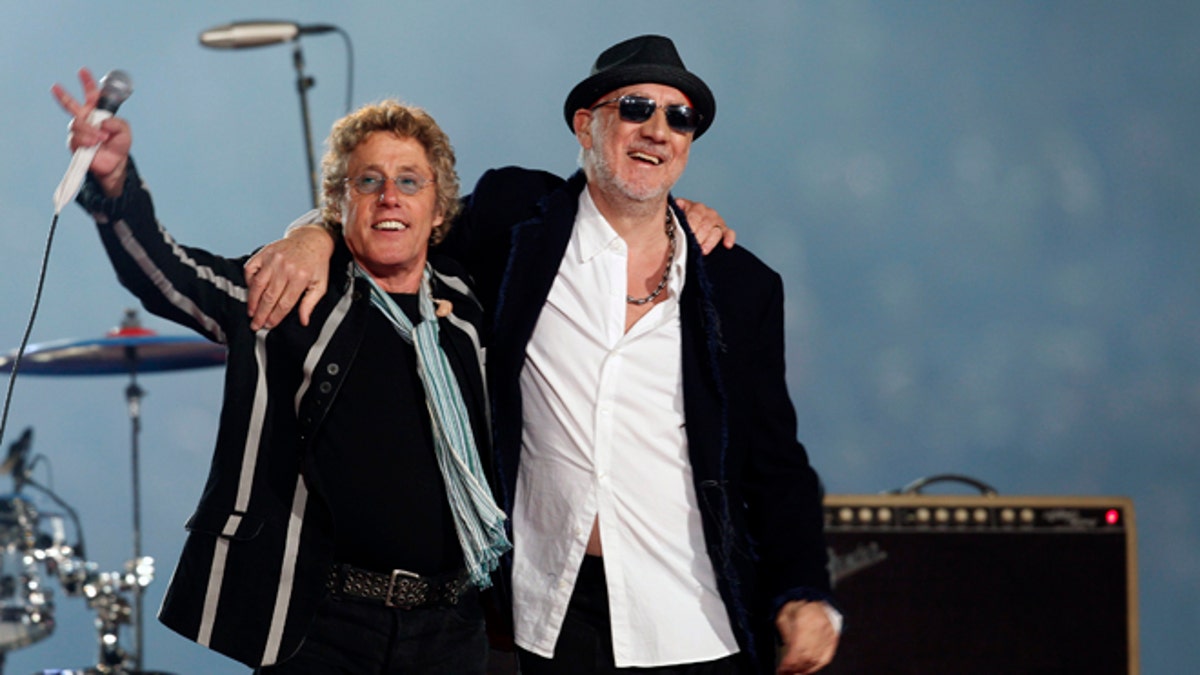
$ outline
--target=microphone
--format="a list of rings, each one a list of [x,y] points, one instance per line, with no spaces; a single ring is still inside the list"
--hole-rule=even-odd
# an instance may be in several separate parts
[[[318,34],[336,31],[336,26],[321,24],[303,25],[287,21],[260,21],[234,22],[212,28],[201,33],[199,37],[202,46],[218,49],[234,49],[253,48],[291,41],[303,34]]]
[[[100,96],[96,109],[89,115],[88,122],[93,125],[97,125],[114,115],[119,107],[132,94],[132,81],[128,74],[121,70],[112,70],[100,79],[99,83],[101,88]],[[55,215],[59,215],[63,207],[76,196],[92,160],[97,152],[99,145],[86,148],[77,148],[67,170],[54,195]]]

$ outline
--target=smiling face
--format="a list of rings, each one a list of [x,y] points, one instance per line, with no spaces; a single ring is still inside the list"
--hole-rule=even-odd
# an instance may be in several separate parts
[[[345,240],[355,259],[387,292],[415,292],[419,286],[432,229],[442,223],[443,218],[437,207],[436,184],[431,182],[412,195],[403,194],[391,179],[404,174],[412,174],[429,181],[435,177],[425,149],[417,140],[385,131],[372,133],[351,152],[346,173],[349,183],[342,199],[342,227]],[[362,194],[352,183],[366,172],[386,177],[381,190],[371,194]]]
[[[659,84],[637,84],[615,90],[598,100],[605,101],[629,94],[651,98],[659,106],[645,122],[628,122],[621,119],[618,104],[606,105],[593,110],[581,109],[574,116],[576,135],[583,149],[583,165],[591,188],[613,199],[656,203],[663,201],[686,167],[693,134],[676,132],[669,127],[663,110],[665,106],[690,104],[685,95],[676,88]]]

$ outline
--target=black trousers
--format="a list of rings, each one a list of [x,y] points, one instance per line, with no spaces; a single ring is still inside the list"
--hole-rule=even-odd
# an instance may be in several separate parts
[[[389,608],[377,603],[329,595],[320,605],[312,626],[298,654],[280,664],[255,670],[257,675],[386,675],[415,673],[426,674],[484,674],[487,668],[488,646],[483,613],[477,589],[471,589],[453,606],[438,606],[409,610]]]
[[[521,675],[594,675],[613,674],[682,675],[748,675],[752,670],[746,658],[739,653],[713,661],[648,668],[616,668],[612,640],[607,590],[602,557],[586,556],[575,585],[561,631],[556,644],[553,659],[548,659],[518,648],[518,657]]]

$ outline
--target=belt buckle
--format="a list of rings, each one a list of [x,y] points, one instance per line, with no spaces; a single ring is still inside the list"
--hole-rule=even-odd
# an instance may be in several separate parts
[[[385,606],[392,608],[411,609],[421,604],[425,599],[425,593],[421,587],[419,574],[400,569],[393,569],[390,575],[384,601]]]

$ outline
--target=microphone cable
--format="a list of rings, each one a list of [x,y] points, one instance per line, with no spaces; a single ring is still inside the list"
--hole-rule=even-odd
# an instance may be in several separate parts
[[[77,194],[99,144],[88,149],[79,148],[73,155],[67,171],[54,193],[55,212],[50,227],[42,259],[32,309],[21,341],[14,358],[0,418],[0,443],[3,442],[15,384],[27,344],[34,325],[42,296],[51,249],[61,211]],[[99,99],[89,117],[89,123],[96,125],[114,115],[119,107],[132,93],[132,83],[127,73],[120,70],[112,70],[105,74],[99,82]]]
[[[45,245],[40,267],[33,304],[22,338],[13,361],[2,410],[0,414],[0,444],[3,443],[14,387],[18,374],[19,368],[35,322],[43,292],[51,249],[60,214],[56,212],[53,217]]]

